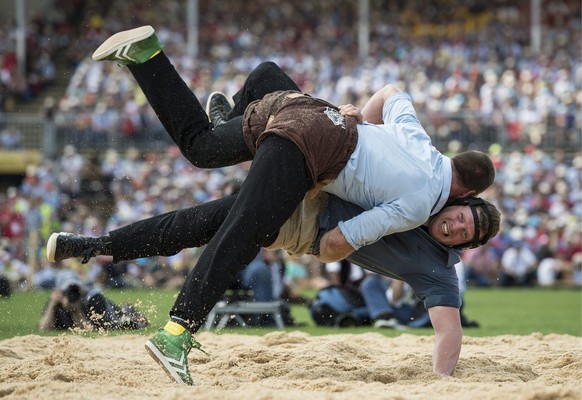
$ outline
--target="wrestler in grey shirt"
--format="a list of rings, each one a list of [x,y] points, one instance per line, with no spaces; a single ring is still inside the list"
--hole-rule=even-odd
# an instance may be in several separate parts
[[[412,230],[385,236],[375,243],[362,247],[350,255],[347,260],[364,268],[377,273],[404,281],[410,285],[416,294],[424,303],[425,308],[444,306],[460,308],[461,303],[458,279],[454,266],[460,260],[459,251],[442,245],[433,239],[423,225]],[[346,220],[361,213],[362,209],[354,204],[343,201],[334,196],[330,196],[327,203],[320,216],[319,223],[320,228],[313,253],[318,253],[317,245],[323,234],[337,226],[339,221]]]
[[[458,280],[454,266],[459,260],[459,251],[442,245],[430,236],[424,225],[415,229],[386,236],[374,243],[361,247],[347,257],[349,261],[371,271],[401,280],[409,284],[419,298],[423,301],[426,308],[441,306],[460,308],[461,304]],[[302,201],[302,203],[280,230],[277,239],[268,248],[272,250],[283,249],[292,255],[313,254],[319,256],[319,244],[322,237],[326,232],[336,227],[339,223],[362,213],[363,209],[356,205],[342,200],[336,196],[321,192],[315,199]]]

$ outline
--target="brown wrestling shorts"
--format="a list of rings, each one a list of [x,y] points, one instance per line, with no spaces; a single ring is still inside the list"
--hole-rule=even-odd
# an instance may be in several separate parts
[[[294,256],[300,256],[306,254],[312,254],[315,241],[319,232],[319,218],[327,204],[329,193],[321,192],[312,200],[304,199],[291,216],[280,229],[277,237],[273,243],[267,248],[270,250],[276,250],[281,249]]]
[[[274,133],[295,143],[304,155],[314,183],[314,188],[318,189],[336,177],[348,161],[357,144],[358,136],[356,125],[357,121],[355,117],[342,117],[337,107],[327,102],[296,91],[278,91],[267,95],[262,99],[251,103],[246,109],[243,120],[243,134],[247,145],[254,155],[263,139]]]

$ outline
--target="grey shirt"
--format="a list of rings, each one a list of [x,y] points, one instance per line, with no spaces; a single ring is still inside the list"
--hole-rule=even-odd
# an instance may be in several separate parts
[[[416,294],[424,303],[425,308],[444,306],[460,308],[461,302],[458,278],[454,266],[460,260],[458,251],[440,244],[431,237],[425,227],[423,226],[410,230],[385,236],[374,243],[361,247],[346,258],[351,262],[371,271],[404,281],[410,285]],[[311,200],[304,200],[292,215],[281,228],[275,241],[268,248],[273,250],[282,249],[293,255],[312,254],[318,256],[320,240],[326,232],[338,226],[339,222],[347,220],[361,213],[363,209],[355,204],[342,200],[336,196],[321,192],[317,197]]]
[[[444,306],[460,308],[461,302],[458,279],[454,266],[460,260],[459,251],[443,246],[431,237],[424,226],[408,231],[385,236],[375,243],[362,247],[350,255],[347,259],[351,262],[371,271],[404,281],[410,285],[416,294],[424,303],[425,308]],[[329,196],[328,201],[319,218],[319,229],[314,250],[315,255],[319,253],[319,242],[324,233],[336,227],[340,221],[344,221],[362,212],[362,208],[333,196]]]

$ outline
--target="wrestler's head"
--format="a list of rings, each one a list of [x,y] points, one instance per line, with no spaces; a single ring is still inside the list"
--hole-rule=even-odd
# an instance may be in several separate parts
[[[443,245],[460,249],[477,247],[484,244],[492,237],[498,233],[500,224],[500,213],[496,207],[491,203],[485,200],[475,197],[466,197],[455,201],[433,216],[429,219],[428,226],[429,232],[432,237]]]

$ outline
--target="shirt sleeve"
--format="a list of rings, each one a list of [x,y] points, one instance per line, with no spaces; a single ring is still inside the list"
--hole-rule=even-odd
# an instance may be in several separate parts
[[[377,241],[384,236],[413,229],[421,225],[428,219],[430,208],[423,202],[408,201],[410,199],[402,198],[389,203],[385,203],[363,212],[348,220],[339,222],[338,226],[348,243],[356,250],[363,246],[368,245]]]
[[[461,307],[461,298],[459,289],[458,278],[453,268],[447,268],[448,274],[441,273],[439,274],[432,274],[428,273],[411,275],[405,277],[406,281],[413,289],[416,295],[423,301],[425,309],[440,306],[459,308]],[[439,265],[434,265],[433,268],[439,268]]]
[[[392,95],[386,100],[383,106],[383,120],[384,124],[403,124],[407,123],[421,125],[414,108],[412,102],[410,95],[404,92],[400,92]]]

